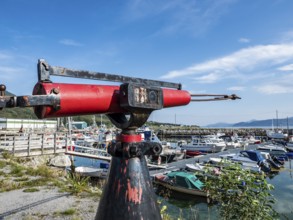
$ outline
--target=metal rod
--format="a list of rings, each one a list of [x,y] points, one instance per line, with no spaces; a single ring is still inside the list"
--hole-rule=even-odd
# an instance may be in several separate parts
[[[44,106],[53,106],[57,110],[60,106],[60,97],[57,95],[52,94],[48,95],[39,95],[19,96],[0,96],[0,108],[6,108],[21,107],[25,107]]]
[[[50,75],[68,77],[70,77],[88,79],[106,81],[118,82],[123,83],[134,83],[152,86],[159,87],[175,88],[176,89],[181,90],[182,86],[180,83],[176,83],[168,82],[153,80],[138,78],[125,76],[121,75],[111,74],[99,72],[95,72],[83,70],[74,70],[62,67],[52,66],[46,63],[46,61],[42,59],[40,59],[38,65],[38,71],[39,81],[50,81]]]
[[[228,100],[228,99],[232,100],[241,99],[241,98],[234,94],[230,95],[225,95],[209,94],[191,94],[191,97],[213,97],[214,98],[202,99],[193,99],[193,98],[190,100],[194,102],[207,101],[215,101]]]

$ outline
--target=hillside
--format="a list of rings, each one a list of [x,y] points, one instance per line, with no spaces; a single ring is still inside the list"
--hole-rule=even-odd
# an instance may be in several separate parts
[[[205,126],[208,127],[218,128],[231,127],[271,127],[272,125],[276,128],[277,127],[281,127],[286,128],[288,123],[288,126],[292,127],[293,125],[293,117],[289,117],[287,121],[287,118],[279,119],[275,119],[257,120],[253,120],[245,122],[239,122],[234,124],[222,123],[224,122],[212,124]]]

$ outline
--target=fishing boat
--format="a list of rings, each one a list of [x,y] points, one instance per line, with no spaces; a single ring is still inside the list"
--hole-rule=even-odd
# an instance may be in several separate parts
[[[204,191],[204,184],[193,174],[188,172],[180,171],[173,171],[169,173],[165,175],[166,174],[159,174],[154,177],[154,183],[158,185],[174,191],[190,195],[196,196],[207,197],[207,192]]]

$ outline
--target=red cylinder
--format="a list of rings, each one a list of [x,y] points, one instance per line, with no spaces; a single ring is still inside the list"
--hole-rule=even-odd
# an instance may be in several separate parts
[[[52,83],[37,83],[34,88],[33,95],[47,95],[53,93],[60,97],[60,109],[55,109],[51,106],[37,106],[34,110],[38,118],[63,117],[69,116],[93,114],[116,113],[122,113],[127,111],[120,106],[120,100],[119,96],[120,90],[120,86],[100,85],[74,84]],[[163,99],[164,107],[170,107],[186,105],[190,102],[191,98],[189,92],[181,90],[169,89],[163,89]]]
[[[50,106],[41,106],[35,107],[35,113],[39,118],[58,117],[62,117],[80,115],[93,114],[112,113],[123,112],[123,109],[119,105],[119,86],[98,85],[76,84],[47,83],[37,83],[34,88],[33,95],[47,95],[53,92],[51,91],[57,92],[60,97],[60,109],[56,110]]]
[[[189,104],[191,100],[191,96],[189,92],[184,90],[167,89],[163,89],[163,98],[164,108],[170,107],[181,106]]]

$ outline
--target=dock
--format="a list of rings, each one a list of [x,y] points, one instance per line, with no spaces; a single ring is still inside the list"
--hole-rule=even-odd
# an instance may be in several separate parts
[[[155,175],[164,173],[176,170],[185,169],[186,165],[187,164],[191,164],[200,163],[206,161],[210,161],[208,160],[212,157],[219,157],[222,155],[234,153],[237,153],[244,149],[245,148],[234,148],[236,149],[231,149],[224,151],[216,153],[210,153],[205,155],[201,155],[194,157],[173,162],[166,164],[164,169],[152,170],[150,170],[150,176],[155,176]],[[253,145],[248,145],[250,146],[247,146],[246,145],[245,150],[250,150],[255,149],[255,146]]]

